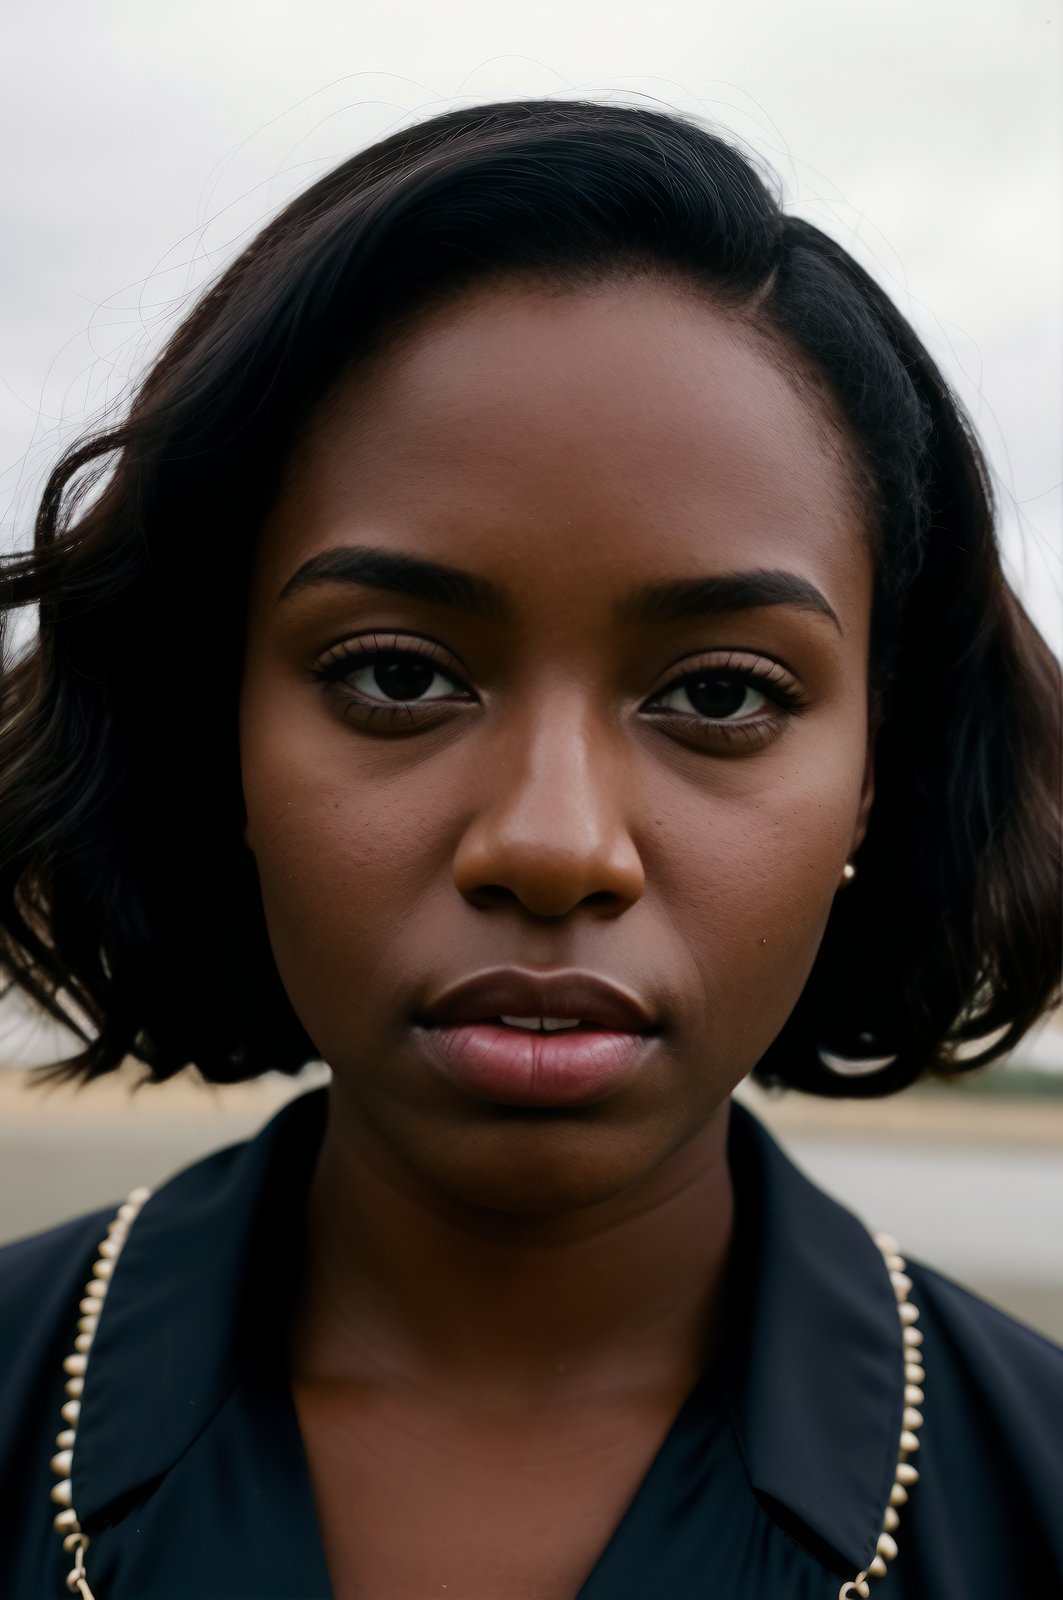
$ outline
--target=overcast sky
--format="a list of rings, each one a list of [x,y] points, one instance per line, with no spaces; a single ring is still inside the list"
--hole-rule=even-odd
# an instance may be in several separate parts
[[[44,470],[100,404],[119,399],[190,295],[291,192],[399,121],[465,101],[541,93],[636,94],[715,119],[774,163],[795,209],[811,217],[857,254],[912,318],[974,417],[1000,481],[1008,555],[1031,610],[1058,649],[1063,638],[1060,565],[1063,392],[1059,111],[1061,7],[1057,0],[745,0],[533,0],[522,6],[466,0],[391,0],[372,5],[326,0],[4,0],[0,32],[3,250],[0,255],[0,518],[5,536],[24,539]]]

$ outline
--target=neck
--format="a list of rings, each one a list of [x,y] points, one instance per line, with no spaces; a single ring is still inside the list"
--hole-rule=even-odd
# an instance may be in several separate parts
[[[293,1375],[298,1381],[430,1383],[437,1394],[479,1399],[618,1392],[636,1387],[689,1388],[711,1357],[719,1324],[720,1292],[733,1220],[733,1196],[726,1158],[727,1104],[704,1129],[638,1188],[603,1204],[547,1216],[503,1215],[423,1192],[368,1142],[364,1127],[334,1101],[308,1200],[306,1270],[293,1333]]]

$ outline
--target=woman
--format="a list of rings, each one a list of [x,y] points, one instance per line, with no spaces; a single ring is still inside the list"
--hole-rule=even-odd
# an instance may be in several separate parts
[[[899,1252],[806,1182],[729,1093],[747,1075],[818,1094],[881,1095],[1008,1050],[1054,998],[1059,972],[1058,673],[1000,570],[982,460],[954,400],[909,326],[838,245],[781,210],[742,156],[699,127],[650,111],[529,101],[449,114],[387,140],[328,175],[264,230],[180,327],[121,425],[67,457],[46,490],[34,553],[7,562],[5,604],[40,603],[40,640],[6,675],[2,775],[4,957],[12,978],[49,1011],[82,1019],[84,1050],[61,1070],[91,1080],[133,1055],[161,1080],[191,1062],[215,1082],[327,1061],[331,1087],[299,1098],[250,1143],[208,1158],[160,1188],[0,1253],[0,1439],[6,1594],[214,1600],[533,1600],[869,1595],[999,1600],[1060,1576],[1060,1355],[1053,1346]]]

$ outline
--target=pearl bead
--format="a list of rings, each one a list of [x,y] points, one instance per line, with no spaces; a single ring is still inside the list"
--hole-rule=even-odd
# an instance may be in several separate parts
[[[79,1302],[79,1318],[73,1353],[65,1357],[63,1367],[68,1376],[64,1387],[68,1398],[61,1407],[62,1420],[70,1425],[56,1436],[57,1452],[52,1459],[51,1468],[60,1480],[51,1490],[51,1499],[63,1508],[53,1521],[56,1531],[63,1535],[63,1550],[75,1554],[75,1563],[65,1582],[69,1592],[87,1595],[89,1591],[85,1576],[84,1555],[89,1541],[82,1533],[72,1503],[71,1469],[89,1353],[98,1330],[99,1320],[117,1261],[126,1243],[130,1228],[152,1192],[143,1186],[133,1190],[108,1224],[105,1237],[98,1246],[98,1256]]]
[[[869,1595],[866,1578],[886,1576],[886,1561],[895,1559],[899,1550],[892,1534],[899,1527],[900,1519],[897,1509],[908,1501],[908,1485],[916,1483],[919,1473],[905,1458],[920,1448],[916,1432],[923,1424],[923,1414],[918,1408],[924,1401],[923,1382],[926,1377],[919,1357],[924,1334],[915,1326],[920,1310],[909,1299],[913,1284],[897,1241],[886,1233],[875,1234],[875,1241],[882,1253],[896,1299],[904,1352],[903,1426],[899,1441],[900,1458],[883,1517],[883,1530],[877,1542],[877,1552],[866,1573],[861,1573],[851,1582],[842,1585],[838,1600],[851,1600]]]

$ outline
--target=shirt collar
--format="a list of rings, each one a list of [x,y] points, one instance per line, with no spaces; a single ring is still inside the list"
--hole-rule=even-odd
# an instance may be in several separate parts
[[[98,1324],[86,1373],[72,1472],[73,1503],[84,1526],[106,1511],[108,1521],[121,1512],[115,1503],[140,1494],[184,1453],[218,1410],[246,1369],[247,1359],[269,1340],[280,1320],[257,1296],[264,1292],[276,1309],[290,1295],[298,1263],[303,1205],[325,1125],[327,1091],[321,1090],[294,1099],[250,1141],[223,1149],[179,1173],[149,1198],[128,1235]]]
[[[903,1405],[902,1343],[894,1296],[881,1256],[861,1223],[802,1176],[749,1111],[733,1106],[729,1155],[739,1203],[732,1278],[738,1294],[729,1388],[736,1431],[750,1483],[773,1514],[839,1572],[866,1567],[874,1553],[895,1465]],[[270,1326],[269,1303],[282,1304],[298,1262],[303,1203],[324,1128],[328,1091],[319,1090],[292,1101],[252,1140],[216,1154],[178,1174],[147,1201],[124,1247],[92,1348],[73,1468],[73,1500],[83,1524],[112,1520],[162,1476],[203,1430],[241,1376]],[[248,1304],[251,1284],[265,1293],[265,1301]]]
[[[730,1162],[736,1189],[736,1239],[732,1257],[739,1312],[730,1401],[750,1483],[782,1520],[821,1557],[842,1572],[865,1569],[874,1557],[896,1465],[904,1402],[903,1342],[894,1291],[878,1247],[860,1220],[809,1181],[749,1112],[737,1104],[732,1107]]]

